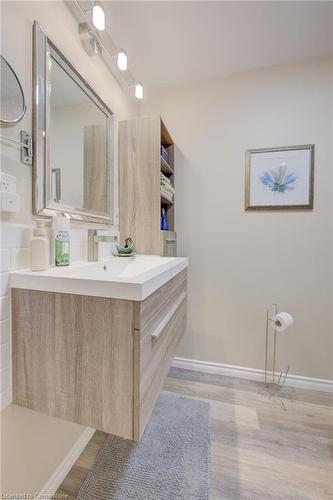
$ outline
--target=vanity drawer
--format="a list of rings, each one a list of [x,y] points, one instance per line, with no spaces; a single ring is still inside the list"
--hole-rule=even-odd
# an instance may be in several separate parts
[[[148,297],[142,302],[136,302],[135,312],[134,327],[135,329],[140,330],[153,329],[158,324],[174,301],[177,300],[186,287],[187,271],[183,270],[173,278]]]
[[[156,353],[158,353],[161,346],[164,346],[165,342],[169,341],[172,336],[172,328],[179,314],[180,309],[186,302],[186,282],[180,284],[173,294],[170,297],[163,310],[162,315],[160,310],[157,312],[140,332],[140,375],[142,376],[146,371],[148,365],[150,364]]]
[[[136,330],[135,337],[137,342],[137,346],[135,350],[137,354],[137,364],[134,371],[137,377],[137,382],[136,387],[138,392],[135,397],[138,414],[134,421],[134,435],[135,439],[140,439],[153,410],[161,388],[168,373],[172,361],[175,355],[177,346],[180,339],[185,330],[186,324],[186,288],[184,284],[178,288],[177,296],[165,311],[164,317],[160,319],[160,323],[155,325],[153,329],[150,324],[144,329],[140,331]]]

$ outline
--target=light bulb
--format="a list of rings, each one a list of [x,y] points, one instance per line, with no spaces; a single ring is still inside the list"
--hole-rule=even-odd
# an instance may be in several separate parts
[[[105,14],[103,9],[100,3],[99,2],[95,2],[93,8],[93,23],[96,28],[100,31],[106,30],[105,29]]]
[[[117,58],[117,62],[118,68],[122,71],[126,71],[127,69],[127,55],[125,51],[121,49],[122,50],[119,50]]]
[[[135,87],[135,97],[139,99],[143,99],[144,91],[142,84],[138,83]]]

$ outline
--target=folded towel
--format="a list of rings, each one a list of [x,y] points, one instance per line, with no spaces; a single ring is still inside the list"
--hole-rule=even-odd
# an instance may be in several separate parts
[[[174,195],[175,191],[173,187],[172,186],[168,186],[161,184],[161,190],[165,191],[166,192],[170,194],[168,195]]]
[[[168,178],[161,172],[160,183],[161,191],[162,195],[170,201],[173,201],[173,197],[175,192],[175,190],[171,183],[170,179]]]
[[[169,193],[167,193],[162,190],[161,189],[161,193],[163,197],[172,202],[173,200],[173,195],[172,195]]]
[[[170,179],[161,172],[160,174],[161,180],[161,182],[164,181],[170,184],[171,184],[171,183]]]
[[[171,183],[166,181],[167,180],[161,179],[160,182],[161,184],[169,187],[173,187]]]
[[[162,174],[161,173],[161,178],[160,182],[161,186],[162,187],[169,191],[173,193],[175,192],[174,188],[171,183],[169,179],[167,178]]]

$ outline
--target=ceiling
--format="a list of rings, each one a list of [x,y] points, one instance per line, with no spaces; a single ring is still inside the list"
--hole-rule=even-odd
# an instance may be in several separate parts
[[[332,39],[333,3],[316,1],[243,1],[114,1],[103,1],[107,16],[107,29],[118,47],[127,50],[131,72],[149,88],[164,87],[226,76],[240,72],[300,61],[332,54]]]

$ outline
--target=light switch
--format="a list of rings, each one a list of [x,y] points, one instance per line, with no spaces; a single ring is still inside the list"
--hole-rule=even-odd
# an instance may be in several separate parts
[[[19,210],[19,204],[20,198],[19,200],[19,195],[16,193],[5,191],[0,191],[0,206],[2,211],[11,212],[18,212]]]
[[[14,193],[16,193],[16,177],[4,173],[0,173],[0,191],[4,191]]]

